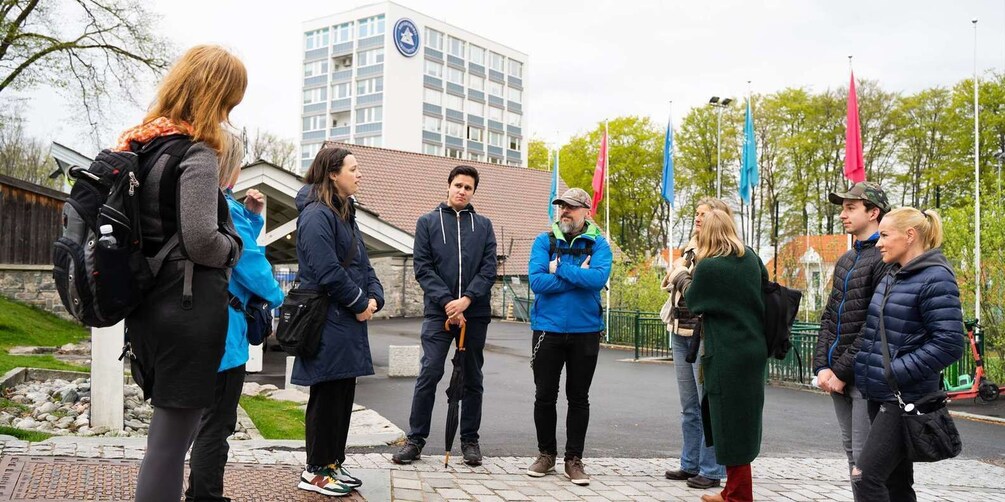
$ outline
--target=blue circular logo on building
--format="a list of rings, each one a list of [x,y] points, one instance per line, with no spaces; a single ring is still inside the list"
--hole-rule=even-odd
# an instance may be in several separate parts
[[[413,21],[407,18],[401,18],[395,24],[393,33],[395,45],[400,53],[406,57],[413,57],[418,53],[419,45],[419,32]]]

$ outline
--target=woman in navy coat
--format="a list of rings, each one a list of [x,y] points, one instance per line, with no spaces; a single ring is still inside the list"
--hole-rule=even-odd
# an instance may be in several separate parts
[[[352,196],[356,193],[362,176],[356,159],[348,150],[340,148],[322,148],[305,176],[306,185],[297,196],[296,205],[300,212],[297,227],[298,279],[302,288],[321,289],[329,294],[329,307],[317,354],[309,358],[295,359],[291,382],[298,385],[310,386],[311,391],[306,413],[307,468],[302,473],[298,488],[331,496],[345,495],[361,485],[361,481],[350,474],[343,465],[357,377],[374,374],[368,341],[367,322],[384,304],[383,289],[371,265],[356,222]]]
[[[912,403],[939,390],[942,370],[962,357],[964,346],[962,313],[958,287],[952,267],[941,252],[942,226],[939,216],[931,210],[922,211],[912,208],[899,208],[886,215],[879,227],[880,236],[877,246],[884,262],[894,264],[891,274],[879,282],[872,297],[863,333],[855,343],[859,348],[855,361],[855,384],[867,401],[872,426],[851,479],[856,501],[916,500],[913,484],[913,464],[906,457],[900,403]],[[900,392],[897,396],[888,384],[883,353],[883,337],[880,331],[881,318],[891,359],[891,376]]]

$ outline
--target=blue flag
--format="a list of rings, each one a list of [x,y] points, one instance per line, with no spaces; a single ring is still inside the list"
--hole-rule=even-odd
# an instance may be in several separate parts
[[[554,162],[550,192],[550,196],[548,202],[549,225],[555,221],[555,207],[552,203],[558,195],[559,163],[559,150],[556,150],[554,154]]]
[[[672,209],[674,206],[674,177],[673,154],[672,123],[669,118],[665,137],[664,150],[662,188],[661,195],[670,205]]]
[[[744,133],[744,142],[742,152],[742,159],[740,173],[740,197],[744,203],[749,204],[751,195],[752,188],[757,185],[759,176],[757,161],[756,140],[754,129],[750,100],[748,99],[745,122]]]

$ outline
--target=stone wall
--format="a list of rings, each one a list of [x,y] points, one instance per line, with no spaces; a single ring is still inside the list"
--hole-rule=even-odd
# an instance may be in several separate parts
[[[40,265],[26,265],[0,264],[0,295],[35,306],[69,320],[73,320],[63,306],[59,298],[52,275],[52,266]]]

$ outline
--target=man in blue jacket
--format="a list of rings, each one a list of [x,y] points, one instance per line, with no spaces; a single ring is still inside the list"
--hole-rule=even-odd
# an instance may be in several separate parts
[[[478,441],[482,407],[483,381],[483,353],[488,325],[491,319],[491,290],[496,278],[496,241],[491,221],[475,212],[471,202],[478,185],[479,176],[475,167],[457,166],[449,173],[447,201],[417,220],[413,252],[414,274],[424,293],[424,320],[420,337],[423,351],[420,373],[415,386],[409,423],[410,429],[407,442],[392,458],[393,463],[406,464],[419,459],[429,433],[436,388],[444,373],[445,362],[455,336],[444,328],[448,319],[452,325],[466,324],[464,393],[461,403],[460,431],[461,447],[465,464],[474,466],[481,465],[482,457]]]
[[[589,392],[598,359],[600,341],[604,327],[600,291],[605,287],[611,271],[612,257],[610,246],[597,227],[585,220],[591,207],[591,198],[583,189],[573,188],[552,202],[560,208],[560,218],[551,231],[539,235],[533,244],[528,269],[531,288],[535,295],[531,316],[533,347],[531,362],[536,388],[534,416],[540,455],[526,472],[532,477],[541,477],[554,470],[557,456],[556,426],[557,422],[556,404],[563,365],[567,369],[566,390],[568,403],[567,436],[564,457],[565,476],[578,485],[589,485],[589,477],[584,471],[582,459],[589,418]]]

